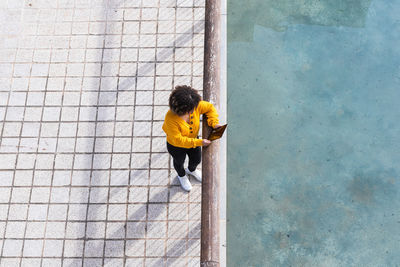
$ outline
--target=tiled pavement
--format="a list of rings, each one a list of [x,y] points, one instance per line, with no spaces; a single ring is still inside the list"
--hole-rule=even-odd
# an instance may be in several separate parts
[[[178,186],[169,156],[166,152],[164,135],[161,128],[171,88],[179,84],[188,84],[202,89],[202,79],[204,0],[0,0],[0,239],[0,266],[199,266],[200,244],[200,210],[201,186],[195,183],[192,193],[184,193]]]

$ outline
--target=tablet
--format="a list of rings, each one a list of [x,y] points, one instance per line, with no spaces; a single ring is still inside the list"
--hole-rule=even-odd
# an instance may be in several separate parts
[[[207,139],[211,141],[216,140],[222,137],[227,126],[227,124],[226,124],[224,125],[223,125],[217,128],[213,129],[212,130]]]

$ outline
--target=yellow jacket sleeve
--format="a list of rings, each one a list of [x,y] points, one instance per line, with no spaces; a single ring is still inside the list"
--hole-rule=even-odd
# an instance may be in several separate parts
[[[194,148],[198,146],[202,146],[202,139],[192,138],[187,137],[182,135],[178,125],[177,123],[173,121],[165,120],[163,125],[163,129],[167,136],[167,140],[171,145],[180,147],[189,148]]]
[[[200,101],[198,107],[199,113],[202,114],[206,114],[207,116],[207,123],[210,127],[214,128],[215,125],[219,123],[217,111],[212,103],[205,101]]]

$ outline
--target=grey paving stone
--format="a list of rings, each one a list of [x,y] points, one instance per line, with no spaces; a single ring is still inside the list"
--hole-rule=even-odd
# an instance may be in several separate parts
[[[182,192],[165,146],[165,135],[161,128],[168,105],[168,98],[173,85],[188,84],[201,89],[202,83],[204,28],[204,0],[136,0],[91,2],[86,0],[64,1],[37,1],[30,6],[18,1],[9,1],[1,6],[2,14],[0,35],[5,41],[0,44],[0,178],[0,245],[4,244],[0,255],[21,258],[2,258],[0,266],[60,266],[62,254],[64,266],[102,266],[104,257],[104,266],[123,266],[123,254],[128,255],[125,266],[199,266],[199,214],[201,186],[195,182],[191,193]],[[85,257],[82,265],[82,260],[69,257]],[[85,240],[92,237],[102,240]]]

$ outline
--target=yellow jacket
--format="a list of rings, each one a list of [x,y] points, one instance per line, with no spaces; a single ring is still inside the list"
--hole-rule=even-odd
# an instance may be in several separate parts
[[[186,121],[170,110],[167,113],[165,117],[164,123],[162,127],[167,136],[167,142],[172,145],[177,147],[188,148],[193,148],[198,146],[202,146],[202,139],[197,138],[200,126],[200,114],[207,114],[207,121],[208,125],[214,128],[215,125],[218,124],[218,114],[214,106],[210,103],[206,101],[200,101],[198,105],[190,116],[190,123],[187,123]]]

